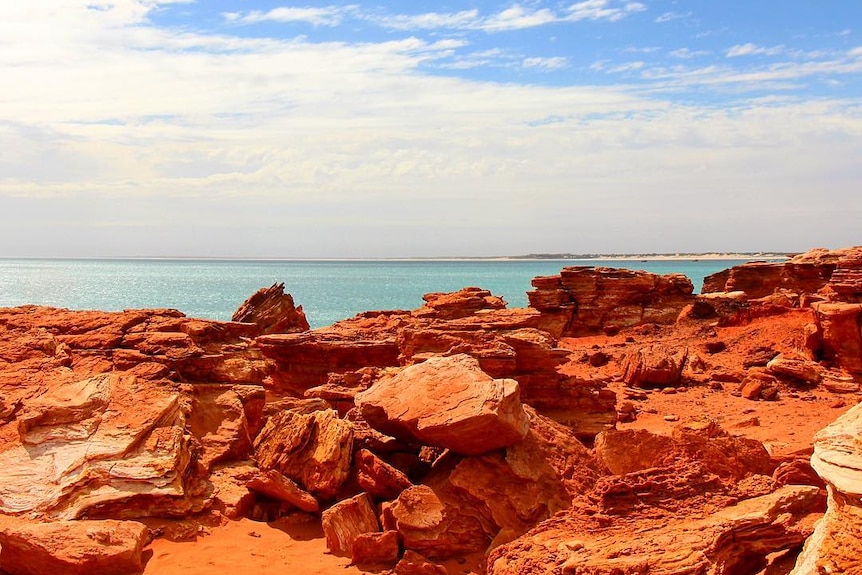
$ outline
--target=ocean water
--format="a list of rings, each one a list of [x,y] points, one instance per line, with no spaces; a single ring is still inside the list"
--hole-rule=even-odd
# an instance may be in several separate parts
[[[259,288],[282,282],[297,304],[302,305],[312,327],[321,327],[367,310],[414,309],[422,305],[422,295],[426,293],[454,291],[467,286],[479,286],[503,297],[510,307],[525,307],[532,277],[557,274],[564,266],[579,265],[605,266],[639,269],[661,274],[677,272],[689,276],[698,292],[705,276],[740,263],[746,260],[651,260],[647,261],[565,260],[391,261],[331,261],[182,260],[130,259],[52,260],[0,259],[0,307],[35,304],[77,309],[119,310],[137,308],[175,308],[192,317],[228,320],[239,305]]]

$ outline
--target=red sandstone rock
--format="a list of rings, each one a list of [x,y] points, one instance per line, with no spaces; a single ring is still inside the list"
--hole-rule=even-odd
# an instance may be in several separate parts
[[[378,532],[379,526],[375,510],[367,496],[363,493],[337,503],[322,513],[322,524],[328,551],[336,555],[352,556],[353,543],[357,536],[363,533]]]
[[[274,284],[268,288],[262,288],[243,303],[232,316],[232,322],[254,323],[258,326],[260,334],[299,332],[309,330],[309,325],[301,306],[295,306],[292,296],[284,293],[284,284]]]
[[[836,303],[819,303],[813,305],[816,315],[817,327],[821,336],[824,359],[833,361],[841,367],[854,374],[862,374],[862,332],[859,327],[862,320],[862,304]]]
[[[265,398],[263,386],[196,385],[192,390],[194,397],[189,423],[191,431],[200,439],[202,451],[200,459],[203,466],[208,469],[215,463],[226,460],[242,460],[247,459],[251,450],[253,439],[261,429]]]
[[[190,508],[186,496],[186,478],[191,457],[189,438],[185,433],[186,419],[180,395],[150,382],[120,374],[105,374],[77,382],[58,385],[34,401],[28,402],[17,416],[17,437],[5,437],[0,455],[0,511],[7,513],[37,512],[50,517],[70,519],[86,514],[104,513],[113,508],[122,508],[124,518],[163,513],[182,514]]]
[[[136,575],[143,571],[142,551],[149,538],[148,528],[141,523],[130,521],[65,521],[53,523],[31,524],[3,519],[0,523],[0,569],[11,575]]]
[[[390,500],[395,498],[404,490],[412,485],[407,476],[366,449],[360,449],[354,457],[357,482],[369,495],[378,500]]]
[[[444,566],[433,563],[418,553],[408,550],[403,557],[398,563],[393,571],[394,575],[448,575],[448,571]]]
[[[629,521],[609,522],[601,516],[578,515],[576,510],[555,517],[541,524],[525,536],[492,551],[488,558],[488,575],[520,575],[524,573],[548,573],[606,575],[634,575],[646,573],[673,575],[703,574],[712,575],[758,571],[768,554],[797,546],[811,531],[811,518],[818,508],[819,490],[815,487],[787,486],[771,494],[747,500],[712,514],[691,517],[658,518],[640,517],[636,524],[637,536],[631,537]]]
[[[263,471],[275,469],[285,476],[297,482],[309,492],[324,499],[334,496],[349,475],[353,438],[352,427],[349,421],[339,419],[333,409],[306,414],[289,411],[283,411],[270,418],[254,442],[256,461]]]
[[[574,337],[598,333],[607,327],[621,328],[647,323],[671,324],[675,321],[681,310],[693,300],[693,287],[689,279],[679,273],[663,276],[641,271],[585,266],[563,268],[559,276],[535,278],[533,282],[534,291],[528,292],[531,306],[542,312],[541,326],[556,336]]]
[[[688,354],[688,348],[670,349],[662,346],[640,347],[627,357],[623,379],[630,387],[655,388],[673,387],[680,385],[682,373]]]
[[[352,546],[352,560],[354,564],[362,566],[369,565],[380,565],[393,566],[399,561],[400,549],[398,532],[394,531],[361,533],[354,538]]]
[[[504,309],[506,305],[502,298],[492,295],[489,291],[476,287],[468,287],[452,293],[430,293],[423,296],[425,304],[416,314],[420,316],[430,316],[438,319],[451,320],[473,315],[482,310]]]
[[[320,511],[319,504],[313,496],[300,488],[292,481],[273,468],[258,474],[247,482],[248,488],[264,495],[287,503],[303,511],[310,513],[316,513]]]
[[[857,405],[817,434],[814,440],[814,453],[811,459],[812,468],[826,481],[829,495],[827,512],[817,525],[814,533],[807,542],[791,575],[814,575],[822,573],[862,573],[862,492],[862,405]]]
[[[426,484],[408,488],[391,505],[383,504],[385,527],[399,530],[406,549],[412,549],[433,558],[441,558],[470,552],[481,551],[522,534],[536,523],[569,506],[576,495],[591,490],[598,475],[597,464],[584,446],[580,443],[569,429],[528,409],[531,420],[531,428],[524,440],[500,452],[460,459],[451,456],[438,461]]]
[[[409,367],[394,375],[383,377],[368,390],[357,395],[356,401],[364,419],[378,430],[401,439],[447,448],[461,454],[479,454],[509,445],[525,437],[529,424],[520,402],[518,383],[513,380],[496,380],[481,371],[476,360],[466,354],[447,357],[433,357],[420,364]]]
[[[793,382],[808,385],[816,385],[821,381],[824,371],[822,367],[816,363],[802,358],[787,357],[780,355],[770,360],[766,367],[768,372],[778,377],[789,380]]]

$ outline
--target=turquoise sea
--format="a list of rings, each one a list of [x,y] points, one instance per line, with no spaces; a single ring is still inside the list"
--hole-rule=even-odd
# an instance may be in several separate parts
[[[557,274],[564,266],[587,265],[641,269],[662,274],[676,272],[687,274],[698,292],[705,276],[740,263],[744,260],[535,260],[517,260],[303,261],[134,259],[49,260],[45,259],[0,259],[0,307],[35,304],[77,309],[117,310],[135,308],[175,308],[192,317],[227,320],[241,303],[259,288],[282,282],[297,304],[303,306],[312,327],[324,326],[366,310],[413,309],[422,305],[422,294],[440,291],[454,291],[467,286],[479,286],[503,297],[510,307],[525,307],[531,279],[536,276]]]

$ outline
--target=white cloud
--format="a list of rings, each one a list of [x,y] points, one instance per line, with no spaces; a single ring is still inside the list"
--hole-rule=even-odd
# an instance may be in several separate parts
[[[260,11],[252,11],[247,13],[237,12],[224,13],[224,18],[230,22],[241,24],[254,24],[264,22],[293,23],[300,22],[311,24],[315,26],[338,26],[342,21],[345,15],[355,10],[357,6],[330,6],[321,8],[309,7],[277,7],[266,12]]]
[[[628,62],[605,68],[606,72],[610,74],[615,73],[622,73],[635,71],[643,69],[646,64],[642,61],[634,61],[632,62]]]
[[[475,9],[452,13],[426,13],[415,15],[393,15],[374,18],[366,17],[385,27],[400,30],[418,30],[448,28],[472,28],[479,19],[479,12]]]
[[[564,57],[532,57],[523,59],[523,66],[526,68],[536,68],[548,71],[553,71],[563,69],[568,67],[568,60]]]
[[[608,0],[586,0],[572,5],[566,9],[567,14],[564,19],[567,21],[592,20],[601,20],[618,21],[630,14],[646,10],[646,6],[638,2],[629,2],[621,7],[616,7]]]
[[[690,59],[710,55],[710,52],[706,51],[691,50],[687,48],[682,48],[670,52],[669,55],[675,58],[684,59]]]
[[[729,58],[753,55],[762,55],[773,56],[781,54],[785,50],[784,46],[764,47],[759,46],[752,43],[747,43],[745,44],[737,45],[733,46],[727,50],[726,55]]]
[[[657,17],[654,21],[657,23],[664,23],[680,19],[686,19],[691,17],[693,13],[689,12],[682,13],[669,11],[664,13]]]

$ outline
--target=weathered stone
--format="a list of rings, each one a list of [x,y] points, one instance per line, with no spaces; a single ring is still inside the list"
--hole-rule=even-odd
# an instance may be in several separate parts
[[[564,575],[638,575],[643,573],[720,575],[729,573],[756,572],[765,564],[765,557],[773,552],[798,546],[811,531],[811,516],[817,512],[820,497],[818,488],[805,486],[786,486],[771,494],[746,500],[712,514],[695,518],[641,518],[637,524],[637,537],[631,537],[631,526],[625,522],[609,522],[600,517],[578,515],[575,510],[555,517],[541,524],[526,535],[491,552],[487,570],[488,575],[520,575],[524,573],[560,573]]]
[[[310,494],[303,490],[292,481],[273,468],[258,474],[247,482],[248,488],[264,495],[287,503],[300,510],[310,513],[316,513],[320,511],[319,502]]]
[[[822,341],[822,352],[825,359],[835,362],[839,366],[853,374],[862,374],[862,304],[848,303],[817,303],[813,305],[817,325]]]
[[[289,411],[283,411],[270,418],[255,440],[255,454],[259,467],[263,470],[275,469],[285,476],[297,482],[309,492],[324,499],[333,497],[349,475],[353,439],[352,424],[348,421],[339,418],[333,409],[308,414]]]
[[[826,481],[829,495],[826,515],[818,522],[815,532],[807,542],[791,575],[818,575],[824,573],[853,573],[862,572],[862,474],[862,403],[852,408],[834,422],[816,434],[814,440],[814,452],[811,458],[811,466]]]
[[[768,372],[778,377],[800,384],[814,386],[820,382],[824,371],[822,367],[816,363],[803,358],[794,358],[780,355],[769,361],[766,367]]]
[[[422,363],[407,368],[394,375],[383,377],[368,390],[357,395],[356,401],[364,419],[377,429],[395,437],[450,449],[461,454],[479,454],[509,445],[525,437],[529,424],[520,402],[518,382],[511,380],[496,380],[482,371],[474,358],[463,354],[449,357],[433,357]]]
[[[648,347],[641,347],[627,357],[623,378],[627,385],[632,387],[651,388],[675,387],[681,383],[682,372],[688,355],[688,348],[672,349],[661,346],[652,346]]]
[[[378,532],[379,528],[376,512],[367,495],[363,493],[337,503],[322,513],[322,524],[328,551],[334,555],[352,556],[353,543],[357,536],[363,533]]]
[[[693,287],[689,279],[679,273],[661,276],[643,271],[634,271],[625,269],[585,266],[564,267],[559,276],[536,278],[533,283],[534,290],[527,293],[531,306],[542,313],[540,326],[557,337],[572,337],[600,333],[606,328],[618,329],[646,323],[670,324],[675,322],[681,310],[693,301]]]
[[[132,521],[63,521],[52,523],[26,523],[3,519],[0,523],[0,570],[11,575],[137,575],[143,571],[142,551],[149,539],[149,532],[144,524]]]
[[[261,288],[241,305],[232,316],[232,321],[256,324],[260,334],[301,332],[309,329],[309,324],[301,306],[295,306],[292,296],[284,293],[284,284],[274,284],[268,288]]]
[[[379,500],[390,500],[395,498],[404,490],[413,485],[405,474],[387,463],[366,449],[360,449],[354,456],[357,483],[372,497]]]
[[[369,565],[378,565],[393,566],[398,562],[400,553],[399,537],[397,531],[391,531],[361,533],[354,538],[352,548],[352,560],[354,564],[362,566]]]
[[[122,508],[122,517],[185,513],[189,507],[184,484],[191,456],[188,438],[185,433],[186,420],[180,394],[132,376],[112,373],[59,385],[24,407],[18,415],[18,436],[7,443],[0,455],[0,511],[12,514],[33,512],[60,519],[68,519],[105,512],[113,507]]]
[[[402,558],[398,563],[393,571],[394,575],[448,575],[448,571],[444,566],[433,563],[415,551],[407,550]]]
[[[231,520],[237,520],[246,516],[255,504],[256,495],[247,488],[247,482],[258,474],[259,470],[248,462],[240,462],[214,466],[208,478],[211,488],[211,494],[212,508]]]
[[[202,449],[200,460],[202,465],[208,470],[215,463],[227,460],[242,460],[248,458],[252,445],[253,439],[260,430],[262,423],[261,417],[266,399],[263,386],[196,385],[192,388],[193,400],[189,423],[192,433],[199,438]]]

